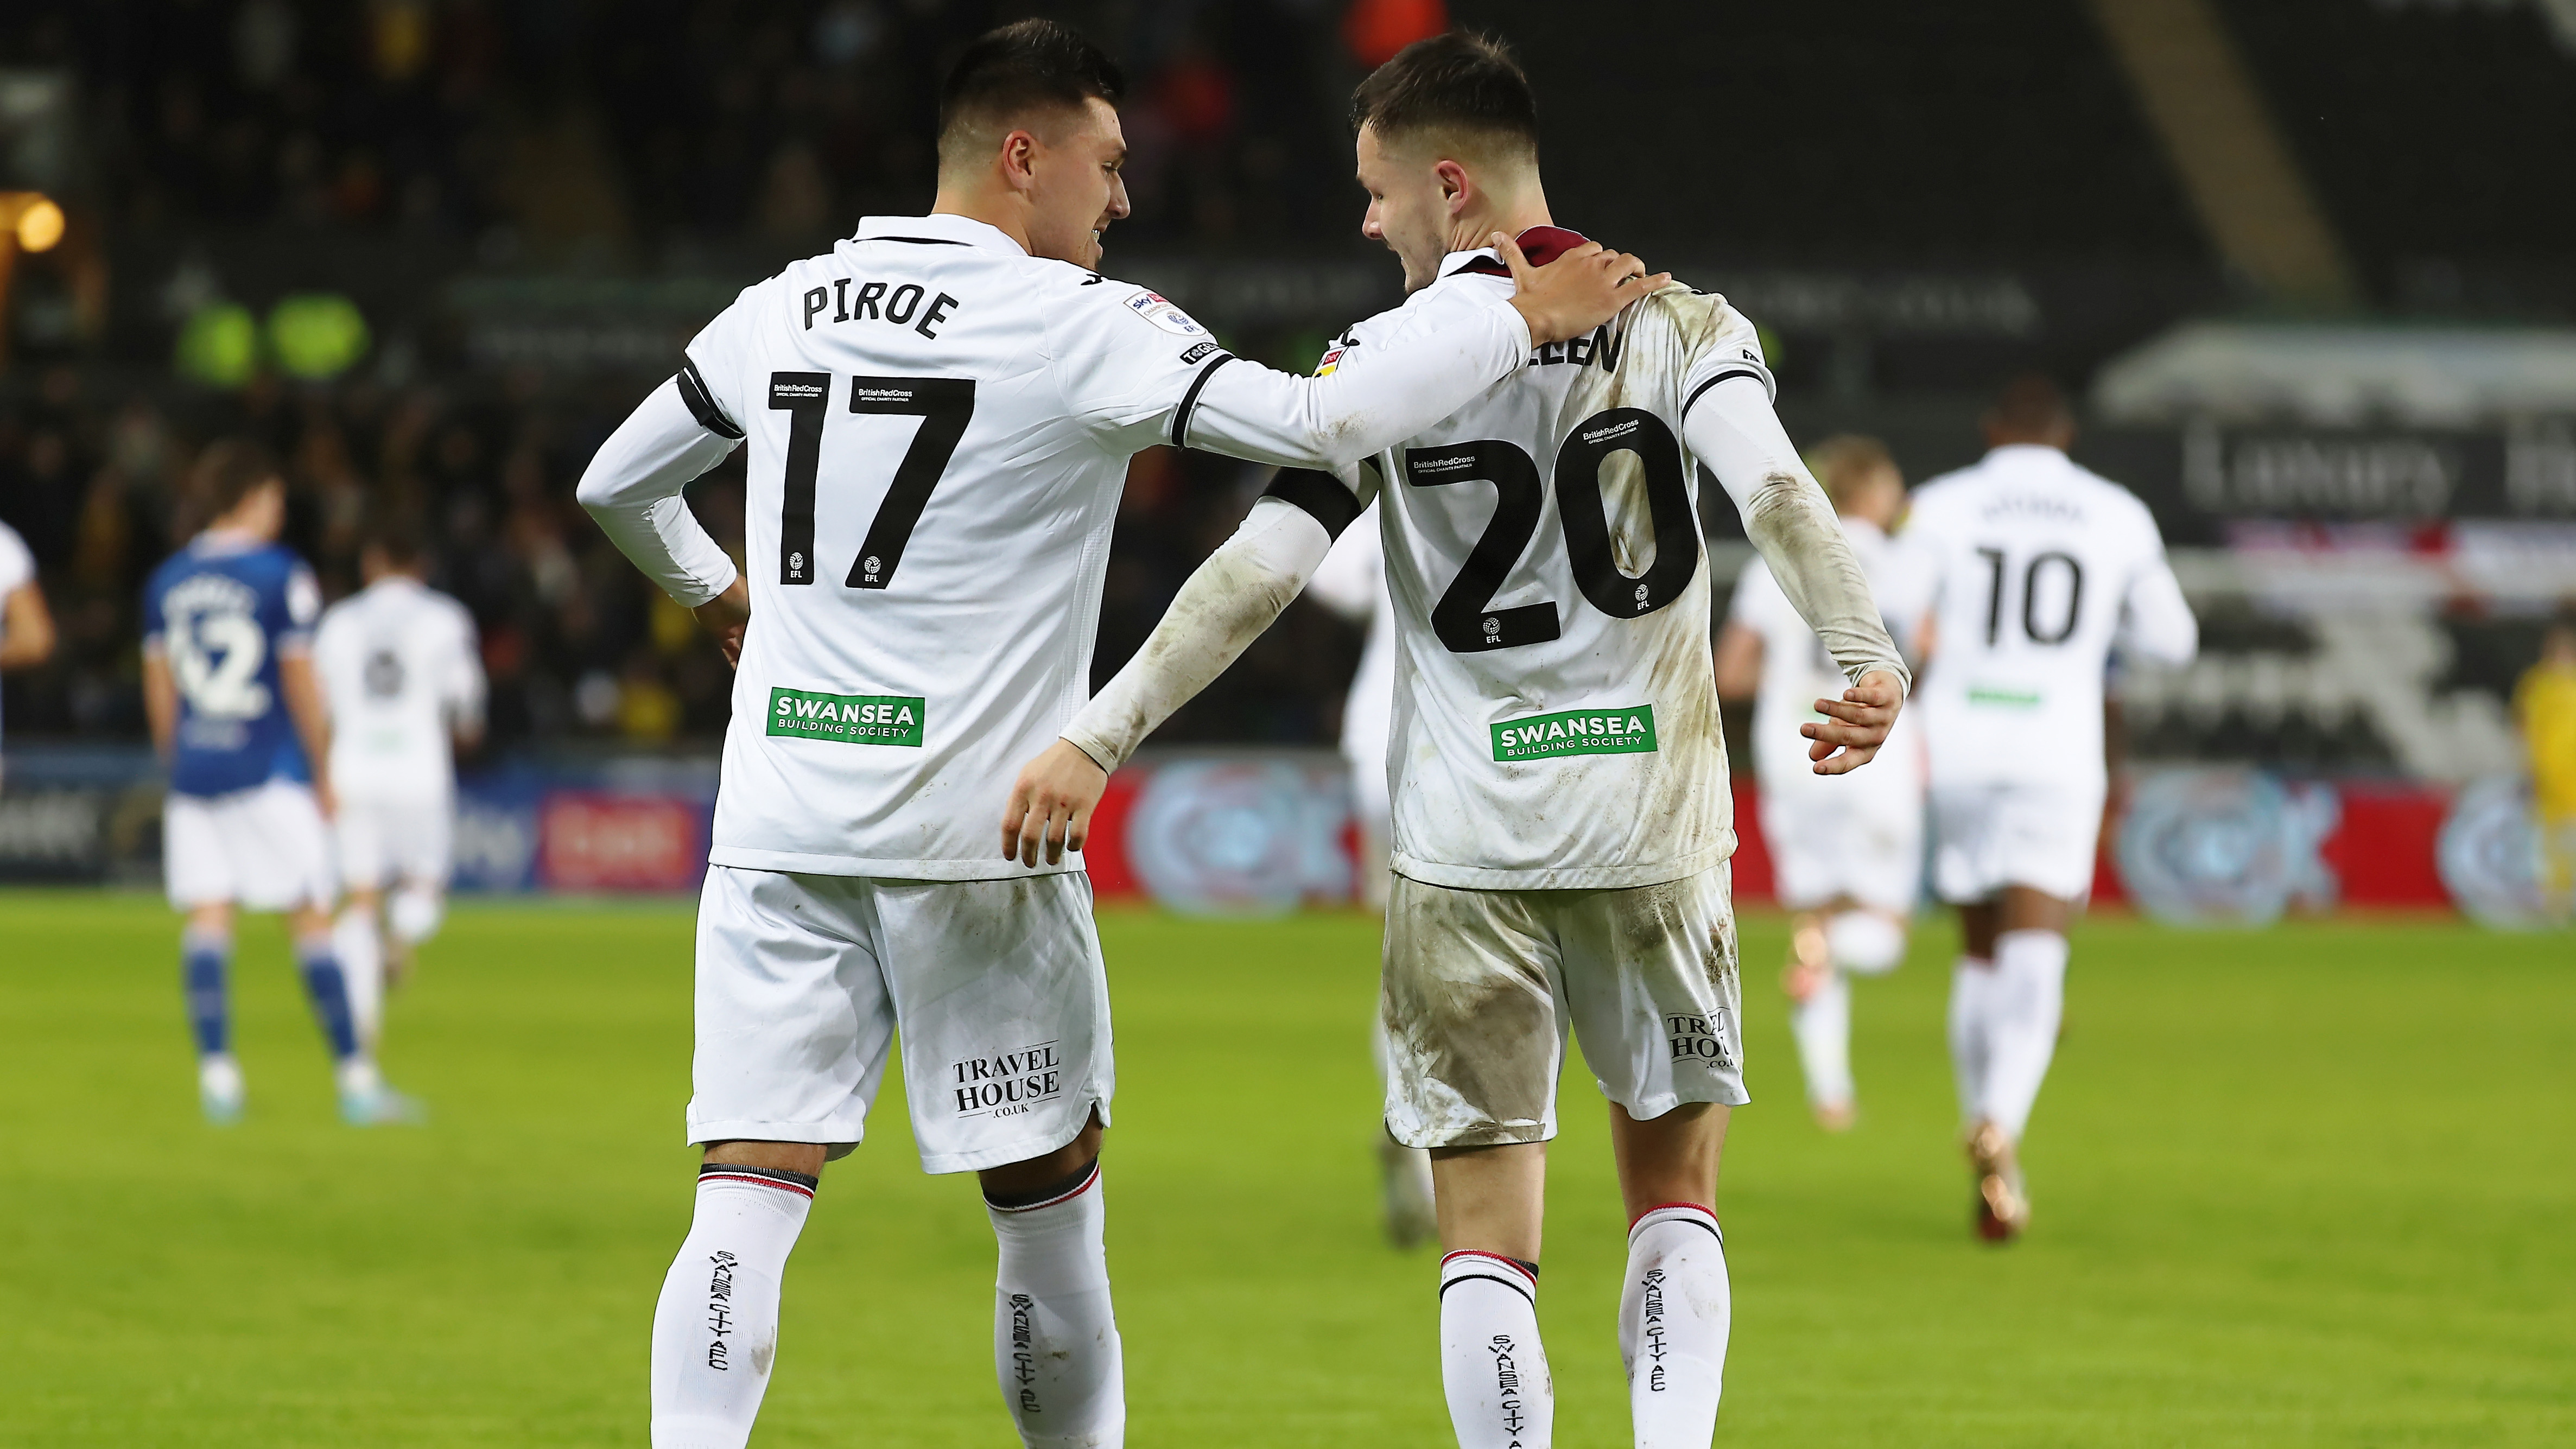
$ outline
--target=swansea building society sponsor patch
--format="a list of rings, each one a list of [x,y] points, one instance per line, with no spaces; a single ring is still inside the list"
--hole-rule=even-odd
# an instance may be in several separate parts
[[[924,699],[920,697],[841,695],[773,688],[766,733],[770,735],[878,745],[920,747],[923,742]]]
[[[1657,749],[1652,706],[1641,705],[1627,708],[1573,710],[1496,723],[1491,726],[1495,760],[1514,761],[1565,755],[1646,753]]]

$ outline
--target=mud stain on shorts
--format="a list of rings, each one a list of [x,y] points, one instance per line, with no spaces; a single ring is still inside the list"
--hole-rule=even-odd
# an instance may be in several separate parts
[[[1516,905],[1507,894],[1423,887],[1398,877],[1391,892],[1383,1009],[1395,1073],[1403,1087],[1435,1083],[1460,1099],[1473,1122],[1446,1111],[1431,1125],[1455,1146],[1536,1139],[1535,1124],[1544,1120],[1553,1085],[1556,1036],[1553,1001],[1545,972],[1534,961],[1522,960],[1495,918]],[[1440,1093],[1407,1090],[1418,1106]]]

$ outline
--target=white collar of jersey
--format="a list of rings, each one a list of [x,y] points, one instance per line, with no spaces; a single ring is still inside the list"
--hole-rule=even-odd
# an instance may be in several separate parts
[[[987,223],[951,213],[919,216],[875,216],[863,218],[852,240],[907,240],[958,245],[1025,256],[1025,250],[1007,234]]]
[[[1501,258],[1493,248],[1487,247],[1472,250],[1453,252],[1445,256],[1438,270],[1437,278],[1445,279],[1480,259],[1500,264]]]
[[[192,542],[192,550],[204,554],[228,555],[246,553],[262,548],[267,541],[254,534],[237,530],[209,528],[200,533]]]
[[[1990,460],[2006,461],[2047,459],[2062,461],[2065,457],[2063,450],[2043,444],[2029,443],[2008,443],[1993,447],[1986,456]]]

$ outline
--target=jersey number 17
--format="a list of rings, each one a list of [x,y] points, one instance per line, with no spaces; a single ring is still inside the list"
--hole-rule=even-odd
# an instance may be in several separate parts
[[[847,411],[854,414],[909,415],[923,420],[898,464],[844,583],[848,588],[883,589],[890,584],[917,523],[972,417],[976,383],[971,379],[852,376]],[[779,372],[772,375],[769,407],[791,414],[780,523],[779,583],[806,586],[816,578],[814,554],[816,495],[822,437],[833,377],[822,372]]]

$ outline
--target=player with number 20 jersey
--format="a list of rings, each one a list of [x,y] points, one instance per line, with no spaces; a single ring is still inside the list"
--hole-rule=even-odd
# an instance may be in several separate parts
[[[899,1027],[914,1134],[926,1171],[978,1171],[1001,1249],[995,1312],[996,1374],[1025,1443],[1115,1445],[1124,1431],[1118,1338],[1109,1305],[1096,1160],[1114,1083],[1105,975],[1079,860],[1025,868],[992,848],[1013,765],[1059,731],[1084,701],[1103,574],[1128,458],[1158,444],[1316,468],[1348,462],[1419,428],[1518,367],[1532,342],[1591,328],[1634,291],[1635,259],[1602,256],[1534,287],[1566,305],[1497,294],[1338,378],[1298,378],[1239,360],[1167,299],[1095,272],[1099,230],[1124,212],[1115,66],[1063,27],[1032,20],[984,36],[958,62],[943,100],[941,193],[931,215],[865,218],[852,238],[747,290],[689,344],[684,365],[601,449],[579,492],[620,546],[686,606],[749,597],[698,934],[697,1047],[688,1137],[708,1146],[695,1225],[666,1279],[654,1335],[654,1440],[663,1449],[743,1444],[767,1369],[778,1273],[830,1150],[855,1145]],[[749,447],[742,580],[679,499],[682,485],[742,443]],[[706,1324],[710,1260],[742,1325],[739,1345]]]

